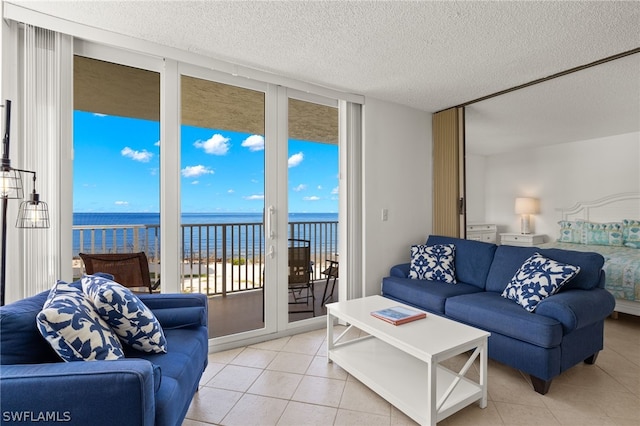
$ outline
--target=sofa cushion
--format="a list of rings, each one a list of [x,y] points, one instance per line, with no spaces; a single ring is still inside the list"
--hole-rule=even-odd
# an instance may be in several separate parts
[[[501,295],[506,298],[514,301],[530,312],[534,311],[539,303],[544,299],[554,294],[580,271],[579,267],[562,263],[546,258],[538,253],[535,253],[525,261],[515,274]]]
[[[110,360],[119,359],[124,357],[123,349],[117,336],[96,311],[88,296],[75,286],[59,281],[51,290],[49,295],[36,319],[40,332],[62,359],[66,361],[93,360]]]
[[[156,394],[156,425],[168,425],[179,424],[185,413],[180,413],[175,407],[189,407],[189,402],[200,377],[206,366],[208,342],[206,334],[200,333],[200,327],[165,330],[167,344],[170,349],[168,353],[162,354],[143,352],[125,346],[125,353],[128,358],[144,358],[160,369],[162,373],[162,380]]]
[[[450,297],[465,294],[480,292],[482,290],[475,286],[460,282],[455,285],[439,281],[414,280],[409,278],[391,277],[384,277],[382,284],[382,295],[386,297],[406,303],[437,314],[444,314],[445,304],[446,299]]]
[[[569,282],[562,287],[560,292],[572,289],[583,289],[587,290],[601,286],[602,268],[604,261],[603,256],[597,253],[576,251],[560,249],[544,249],[533,247],[522,247],[502,245],[497,247],[487,280],[486,291],[502,293],[516,272],[525,261],[536,252],[547,258],[560,262],[580,267],[580,272]]]
[[[137,296],[124,286],[101,276],[85,275],[81,280],[83,290],[91,299],[98,313],[125,343],[139,350],[146,352],[162,353],[167,351],[167,346],[162,327],[151,310],[144,305]]]
[[[529,312],[511,301],[504,298],[499,294],[494,292],[481,292],[449,298],[446,302],[445,312],[448,317],[493,333],[496,333],[546,348],[552,348],[560,345],[563,337],[563,329],[561,324],[555,319]]]
[[[0,365],[27,364],[34,364],[54,362],[60,362],[60,358],[40,333],[36,323],[36,318],[49,294],[49,290],[4,306],[0,309]]]
[[[427,240],[427,245],[446,244],[451,244],[455,245],[455,271],[457,281],[472,285],[484,290],[488,273],[492,263],[497,245],[484,242],[434,235],[430,235]]]
[[[443,281],[449,283],[456,283],[454,259],[455,255],[455,247],[452,243],[445,245],[436,245],[432,246],[420,245],[415,245],[411,246],[411,265],[409,273],[409,278],[423,280],[430,280]]]

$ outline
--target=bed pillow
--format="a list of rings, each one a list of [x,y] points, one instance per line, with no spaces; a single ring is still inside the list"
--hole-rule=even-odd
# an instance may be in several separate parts
[[[96,311],[91,301],[78,286],[60,281],[51,289],[48,297],[36,318],[36,323],[39,331],[45,339],[64,361],[116,360],[124,357],[123,349],[118,337]]]
[[[640,220],[634,220],[624,219],[622,223],[623,223],[623,237],[624,245],[628,247],[635,248],[640,248]]]
[[[613,246],[623,246],[623,226],[621,222],[600,223],[586,222],[584,224],[584,232],[585,244]]]
[[[583,221],[570,221],[562,220],[557,223],[560,225],[560,235],[558,239],[559,242],[574,243],[579,244],[584,243],[583,238]]]
[[[141,302],[139,298],[127,288],[118,283],[97,275],[86,275],[81,279],[83,290],[93,302],[99,315],[103,318],[120,338],[124,342],[135,349],[145,352],[156,353],[167,353],[167,342],[162,327],[151,310]]]
[[[536,252],[523,263],[502,293],[502,297],[512,300],[524,307],[528,312],[533,312],[541,301],[559,291],[559,289],[579,273],[580,267],[562,263],[545,257]]]
[[[455,245],[451,244],[440,244],[431,246],[423,245],[413,245],[411,248],[411,263],[410,267],[409,278],[424,280],[442,281],[448,283],[456,284],[455,269]]]

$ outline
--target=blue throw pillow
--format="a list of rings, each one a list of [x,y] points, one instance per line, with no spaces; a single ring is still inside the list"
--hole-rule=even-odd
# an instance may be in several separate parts
[[[48,297],[36,318],[36,323],[41,334],[64,361],[95,360],[112,360],[124,358],[123,348],[117,336],[100,316],[88,297],[76,286],[60,281],[51,289]]]
[[[578,274],[580,267],[562,263],[546,258],[537,252],[527,259],[515,274],[505,289],[502,293],[502,297],[512,300],[524,307],[528,312],[533,312],[542,300],[554,294],[565,284]]]
[[[84,275],[81,281],[83,290],[93,302],[99,315],[104,319],[124,343],[140,351],[155,353],[167,353],[167,342],[160,323],[150,309],[140,301],[138,297],[124,286],[99,275]]]
[[[454,258],[455,256],[455,245],[451,244],[441,244],[432,246],[420,245],[413,245],[411,248],[411,264],[408,278],[424,280],[442,281],[448,283],[456,283]]]

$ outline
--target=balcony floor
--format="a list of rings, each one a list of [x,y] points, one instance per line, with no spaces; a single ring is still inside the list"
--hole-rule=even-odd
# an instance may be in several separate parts
[[[263,290],[255,290],[230,294],[226,296],[213,296],[209,298],[209,337],[213,338],[261,328],[264,327],[263,316]],[[316,280],[314,286],[315,302],[314,306],[315,316],[321,316],[326,314],[326,308],[321,303],[327,280]],[[302,312],[298,313],[294,311],[311,310],[306,304],[295,305],[291,304],[289,308],[289,321],[295,321],[313,317],[312,312]],[[337,301],[339,280],[336,281],[333,298],[327,302]],[[327,297],[331,291],[332,284],[330,281]]]

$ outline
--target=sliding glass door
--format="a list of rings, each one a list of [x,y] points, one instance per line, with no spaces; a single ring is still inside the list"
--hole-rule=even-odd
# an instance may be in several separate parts
[[[209,297],[210,316],[209,327],[210,337],[216,338],[265,328],[265,290],[266,244],[264,223],[265,165],[265,85],[256,85],[252,88],[242,87],[191,75],[181,74],[181,181],[182,291],[204,293]]]
[[[128,165],[106,167],[113,179],[103,182],[134,191],[127,199],[112,194],[114,208],[153,216],[153,221],[144,221],[145,236],[136,238],[130,229],[120,238],[123,250],[150,251],[150,266],[155,282],[164,271],[158,292],[197,292],[208,296],[210,338],[220,345],[286,331],[292,327],[315,328],[324,323],[325,302],[337,300],[339,284],[338,187],[339,163],[339,109],[337,100],[187,64],[143,58],[88,43],[78,43],[76,51],[82,66],[95,60],[101,73],[94,78],[103,86],[118,73],[131,76],[123,80],[131,86],[118,114],[134,109],[136,118],[152,130],[139,134],[121,126],[107,129],[117,133],[109,138],[120,162],[129,161]],[[93,125],[87,125],[76,134],[76,181],[73,200],[78,207],[111,193],[94,191],[79,178],[92,173],[83,166],[99,161],[102,167],[108,158],[91,131]],[[76,229],[88,242],[81,248],[86,251],[120,251],[120,248],[103,246],[111,231],[88,237],[86,231]],[[83,107],[75,122],[79,127],[85,115],[98,123],[107,122],[114,111]],[[105,91],[96,99],[104,102],[118,91]],[[296,244],[304,247],[294,254]],[[94,148],[93,154],[81,146]]]
[[[338,258],[339,158],[338,130],[339,126],[337,102],[288,90],[287,106],[288,118],[287,158],[287,173],[288,225],[287,234],[288,318],[290,323],[326,315],[325,301],[337,299],[338,291],[336,287],[339,268]]]
[[[159,235],[160,213],[160,72],[146,69],[147,63],[125,60],[107,49],[79,49],[81,54],[74,56],[73,175],[73,223],[72,238],[73,278],[78,279],[85,270],[78,253],[121,253],[144,252],[149,262],[150,275],[153,283],[160,283],[160,258]],[[159,284],[155,289],[161,291]]]

